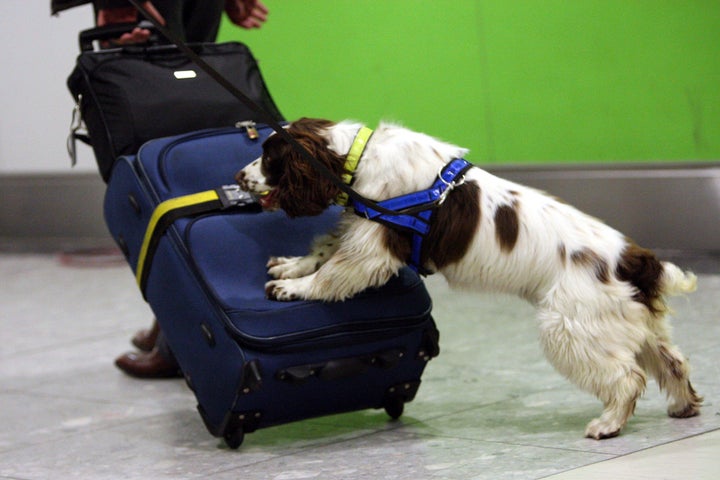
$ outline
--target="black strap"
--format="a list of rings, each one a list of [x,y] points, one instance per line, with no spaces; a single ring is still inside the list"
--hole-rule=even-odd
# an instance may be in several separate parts
[[[144,8],[139,0],[128,0],[148,21],[153,24],[158,31],[174,44],[191,60],[230,93],[249,108],[259,115],[258,120],[268,125],[300,154],[312,167],[355,201],[382,213],[388,215],[395,215],[399,213],[390,210],[363,196],[348,186],[315,158],[302,146],[268,113],[206,62],[177,35],[163,25]]]

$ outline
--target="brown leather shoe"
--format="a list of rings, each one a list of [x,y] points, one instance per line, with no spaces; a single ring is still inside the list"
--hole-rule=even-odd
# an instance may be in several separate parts
[[[132,344],[142,351],[149,352],[154,348],[160,330],[158,322],[155,318],[150,329],[145,329],[138,331],[132,339]]]
[[[157,348],[153,348],[150,352],[130,352],[120,356],[115,361],[115,365],[127,374],[134,377],[141,378],[173,378],[182,377],[182,373],[176,363],[168,359],[161,354]]]

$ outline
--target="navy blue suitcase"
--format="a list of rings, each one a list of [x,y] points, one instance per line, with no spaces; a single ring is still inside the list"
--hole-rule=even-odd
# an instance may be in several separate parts
[[[262,140],[272,131],[266,127],[213,129],[147,142],[135,156],[120,157],[113,168],[105,199],[105,218],[110,232],[126,256],[157,319],[198,402],[198,409],[210,434],[224,438],[229,446],[236,449],[249,431],[312,417],[371,408],[384,408],[393,419],[401,416],[405,403],[414,400],[426,362],[438,354],[438,332],[431,316],[431,300],[421,280],[412,270],[404,269],[383,288],[370,289],[345,302],[278,302],[265,299],[264,284],[268,279],[265,264],[270,255],[305,255],[313,236],[332,228],[340,212],[333,208],[318,216],[290,219],[282,212],[264,212],[248,207],[184,214],[171,220],[155,241],[152,256],[146,256],[148,230],[163,206],[233,181],[235,172],[261,154]],[[141,262],[144,274],[136,270]]]

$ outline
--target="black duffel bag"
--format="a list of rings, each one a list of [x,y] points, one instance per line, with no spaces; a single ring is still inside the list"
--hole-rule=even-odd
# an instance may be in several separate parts
[[[149,140],[207,128],[231,126],[241,122],[257,120],[257,113],[241,103],[201,69],[174,45],[127,46],[102,50],[93,50],[93,41],[119,36],[116,30],[101,27],[80,32],[81,53],[67,83],[76,104],[68,147],[71,157],[75,160],[75,140],[79,139],[92,146],[102,178],[107,182],[116,159],[122,155],[135,154],[141,145]],[[270,95],[255,59],[247,46],[238,42],[190,44],[191,49],[279,122],[282,116]]]

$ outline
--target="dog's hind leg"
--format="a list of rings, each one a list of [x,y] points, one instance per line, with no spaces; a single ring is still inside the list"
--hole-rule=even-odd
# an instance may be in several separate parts
[[[678,348],[672,342],[670,336],[670,328],[664,315],[669,310],[660,296],[655,303],[657,312],[648,319],[648,327],[651,331],[646,344],[638,356],[638,360],[649,373],[655,377],[661,390],[666,390],[670,403],[668,410],[668,415],[676,418],[686,418],[698,415],[703,398],[696,393],[689,380],[689,367],[687,361]],[[662,292],[664,296],[689,293],[695,290],[697,286],[697,277],[689,272],[684,272],[676,266],[667,262],[663,262]]]
[[[619,319],[608,318],[591,321],[568,317],[558,312],[541,311],[541,339],[546,356],[556,369],[579,387],[596,395],[604,404],[602,415],[588,423],[585,433],[587,437],[602,439],[617,436],[634,412],[636,402],[644,391],[647,377],[635,358],[638,347],[636,342],[630,341],[612,330]]]
[[[696,393],[689,380],[689,367],[687,361],[678,348],[671,343],[664,318],[654,320],[652,325],[657,337],[650,339],[638,356],[638,361],[656,380],[660,389],[666,391],[670,402],[668,409],[668,415],[677,418],[686,418],[698,415],[703,398]]]

